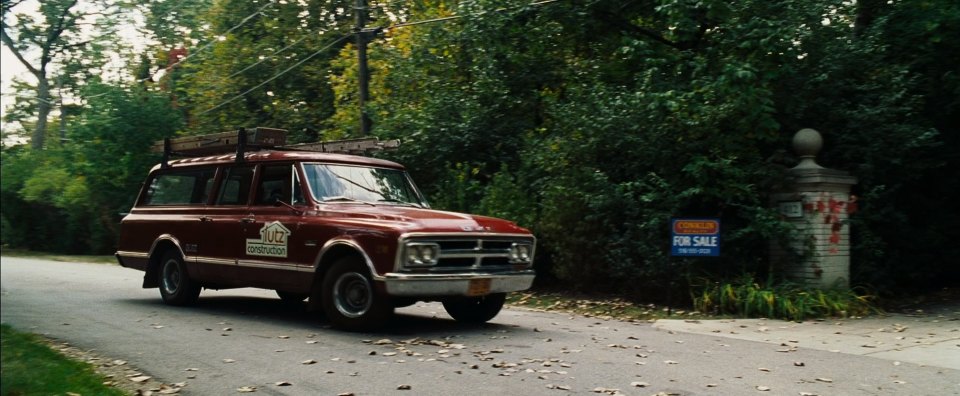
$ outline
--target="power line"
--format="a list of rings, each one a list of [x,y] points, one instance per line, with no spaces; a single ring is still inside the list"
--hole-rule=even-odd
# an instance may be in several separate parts
[[[244,92],[229,99],[213,107],[198,114],[199,115],[205,114],[219,108],[240,98],[287,73],[288,72],[297,67],[354,34],[348,33],[333,41],[319,50],[299,61],[286,69]]]
[[[269,57],[265,57],[256,62],[230,75],[228,78],[232,78],[260,64],[266,61]],[[273,52],[270,56],[271,57],[276,55],[298,44],[303,41],[311,35],[309,34],[280,49]]]
[[[198,114],[202,115],[220,108],[244,96],[283,75],[323,52],[333,46],[354,34],[363,34],[366,32],[361,31],[359,32],[349,33],[344,35],[293,65],[248,90]],[[474,13],[476,14],[459,15],[402,23],[389,26],[381,29],[387,30],[424,24],[449,21],[466,17],[483,15],[486,12]],[[513,7],[497,9],[492,12],[502,12],[525,7],[547,5],[561,0],[543,0],[524,5]],[[265,61],[266,57],[231,75],[233,77]],[[306,36],[294,42],[275,52],[271,56],[281,52],[305,40]],[[174,66],[187,59],[185,58],[172,66]]]
[[[254,17],[262,13],[263,10],[274,4],[271,0],[266,3],[253,13],[247,16],[236,25],[232,27],[222,34],[217,36],[224,36],[229,34],[240,27],[245,24]],[[205,50],[219,40],[214,38],[187,56],[170,65],[167,66],[167,70],[177,66]],[[136,82],[142,82],[153,79],[154,75],[139,80]]]
[[[463,15],[456,15],[431,19],[396,24],[383,28],[385,30],[389,30],[398,28],[432,23],[441,22],[473,16],[481,16],[487,12],[480,12],[478,13]],[[501,8],[492,11],[495,12],[502,12],[525,7],[534,6],[539,6],[557,2],[561,0],[543,0],[527,4],[513,7]]]

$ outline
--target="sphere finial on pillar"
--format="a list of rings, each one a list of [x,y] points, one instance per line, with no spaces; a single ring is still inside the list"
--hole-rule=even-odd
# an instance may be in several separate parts
[[[823,144],[823,140],[821,134],[816,130],[808,128],[804,128],[797,132],[793,137],[792,144],[795,152],[800,158],[800,163],[792,169],[822,169],[822,166],[816,163],[816,157],[822,148]]]

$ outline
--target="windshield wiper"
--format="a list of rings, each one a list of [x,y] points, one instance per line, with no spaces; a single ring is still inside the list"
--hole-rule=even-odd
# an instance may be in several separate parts
[[[373,206],[376,206],[373,203],[352,198],[344,196],[336,196],[332,197],[326,198],[321,202],[327,203],[325,202],[352,202],[361,203]]]
[[[400,200],[391,198],[385,198],[383,199],[379,199],[378,202],[387,202],[397,204],[401,206],[408,206],[420,208],[424,208],[421,205],[414,203]]]

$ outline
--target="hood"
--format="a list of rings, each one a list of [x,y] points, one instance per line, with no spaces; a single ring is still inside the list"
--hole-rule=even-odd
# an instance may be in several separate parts
[[[524,234],[529,234],[528,230],[506,220],[490,217],[412,207],[391,205],[372,205],[353,203],[322,204],[317,212],[320,216],[337,218],[345,222],[384,226],[404,232],[474,232]]]

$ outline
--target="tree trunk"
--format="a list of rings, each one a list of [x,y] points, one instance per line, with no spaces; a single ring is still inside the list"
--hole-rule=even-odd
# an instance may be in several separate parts
[[[854,37],[858,38],[862,36],[880,14],[887,1],[881,0],[861,0],[857,2],[856,14],[854,22]]]
[[[37,91],[38,98],[38,110],[36,127],[31,139],[31,147],[36,150],[42,150],[44,146],[48,120],[48,116],[51,110],[50,91],[49,83],[46,78],[46,73],[45,68],[41,68],[39,73],[35,74],[38,79]]]

